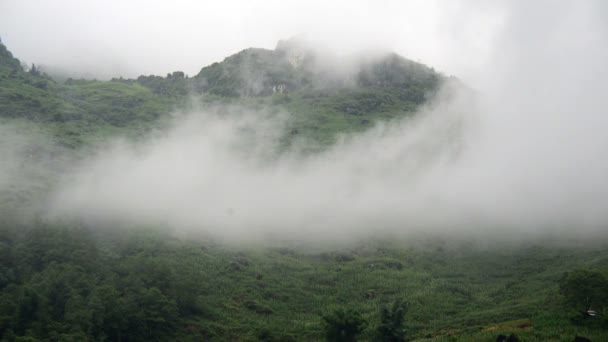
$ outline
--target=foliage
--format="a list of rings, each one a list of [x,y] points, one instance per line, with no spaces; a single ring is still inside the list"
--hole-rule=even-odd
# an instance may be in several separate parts
[[[385,342],[401,342],[406,341],[405,336],[404,321],[407,308],[407,304],[400,299],[395,301],[391,307],[383,306],[380,311],[380,323],[377,328],[377,340]]]
[[[326,340],[334,342],[349,342],[356,341],[358,335],[366,328],[366,322],[359,312],[352,310],[337,309],[327,314],[322,316],[322,319],[324,324]]]
[[[8,336],[65,339],[69,336],[76,340],[108,341],[179,340],[195,339],[229,341],[263,338],[267,340],[319,340],[324,338],[327,326],[319,321],[319,316],[329,312],[323,322],[329,322],[337,335],[345,325],[343,336],[356,336],[362,340],[399,340],[406,325],[404,315],[407,309],[407,339],[448,335],[479,336],[478,340],[494,340],[499,333],[507,335],[513,332],[530,340],[554,340],[553,335],[574,337],[577,333],[598,341],[608,337],[602,327],[574,325],[555,297],[559,290],[558,283],[562,272],[584,266],[607,269],[608,253],[602,246],[588,251],[534,246],[489,251],[469,244],[447,248],[443,244],[425,243],[415,247],[404,242],[368,241],[343,249],[328,248],[315,252],[289,246],[249,248],[224,246],[192,236],[179,239],[164,230],[115,228],[92,229],[84,227],[49,226],[39,223],[26,226],[5,222],[0,227],[0,306],[0,340]],[[375,328],[361,330],[363,320]],[[392,303],[378,312],[384,303]],[[398,267],[375,265],[403,265]]]
[[[586,270],[576,270],[572,272],[566,272],[559,281],[560,292],[564,297],[567,304],[585,315],[587,311],[592,309],[598,311],[604,308],[608,303],[608,280],[601,272]]]
[[[310,83],[308,72],[297,70],[289,62],[281,52],[273,50],[257,49],[247,49],[227,58],[222,63],[216,63],[204,68],[194,78],[195,89],[199,92],[207,92],[211,94],[230,97],[249,96],[268,96],[273,94],[273,86],[282,84],[292,91],[299,89]]]
[[[307,62],[297,67],[291,64],[284,50],[247,49],[202,69],[200,73],[191,78],[179,71],[162,76],[141,76],[135,79],[114,78],[110,81],[68,79],[64,82],[57,82],[35,66],[27,73],[4,45],[0,44],[0,118],[25,119],[54,126],[57,139],[66,146],[77,147],[113,132],[127,134],[156,127],[159,119],[178,109],[187,109],[194,105],[203,108],[219,103],[237,105],[247,108],[263,106],[270,111],[287,110],[292,117],[283,143],[287,145],[302,139],[318,142],[322,146],[331,144],[339,133],[360,131],[369,128],[375,122],[410,115],[436,91],[443,77],[427,67],[396,55],[388,55],[373,62],[364,64],[349,83],[340,78],[330,77]],[[279,86],[284,88],[284,92],[274,94]]]

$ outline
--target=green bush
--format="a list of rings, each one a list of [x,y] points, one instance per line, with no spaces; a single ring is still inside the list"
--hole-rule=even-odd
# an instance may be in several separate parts
[[[358,336],[365,328],[367,324],[365,320],[360,313],[351,309],[347,310],[341,309],[337,309],[330,313],[323,316],[322,317],[326,339],[327,341],[336,342],[349,342],[356,341]]]
[[[380,323],[376,329],[377,341],[388,342],[401,342],[406,341],[405,336],[405,327],[404,329],[405,316],[407,309],[407,305],[402,300],[398,300],[393,303],[392,307],[383,306],[380,311]]]

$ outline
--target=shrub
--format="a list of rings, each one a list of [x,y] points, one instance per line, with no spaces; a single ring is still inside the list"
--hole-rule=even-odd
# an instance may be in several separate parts
[[[352,341],[356,341],[357,336],[366,328],[366,322],[359,312],[351,310],[338,309],[322,317],[327,341],[340,341],[345,342]]]

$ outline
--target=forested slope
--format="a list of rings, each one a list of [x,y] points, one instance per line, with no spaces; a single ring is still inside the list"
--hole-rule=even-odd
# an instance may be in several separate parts
[[[412,115],[431,98],[446,78],[425,66],[390,53],[360,62],[356,68],[330,73],[314,55],[286,41],[273,50],[247,49],[204,68],[192,78],[177,70],[165,76],[144,76],[134,79],[56,81],[34,65],[28,70],[0,43],[0,123],[11,128],[0,139],[3,162],[8,163],[10,150],[27,157],[12,165],[0,165],[0,170],[22,175],[23,183],[1,184],[0,207],[0,339],[4,341],[253,341],[380,340],[495,341],[497,335],[514,333],[529,341],[572,341],[575,335],[584,335],[594,341],[608,340],[606,311],[608,255],[605,243],[599,240],[583,246],[556,241],[539,240],[504,243],[484,240],[454,241],[431,235],[413,240],[405,238],[368,238],[348,245],[283,243],[231,244],[193,233],[174,232],[173,227],[161,223],[154,227],[137,225],[98,226],[90,222],[63,222],[30,213],[30,206],[52,186],[53,175],[61,173],[64,165],[78,160],[94,145],[120,135],[136,141],[149,130],[162,127],[174,111],[199,111],[223,105],[267,111],[284,111],[290,115],[286,144],[292,139],[306,139],[329,147],[340,133],[362,131],[378,122]],[[52,141],[20,138],[34,133],[51,137]],[[581,315],[590,307],[597,313],[594,317]],[[591,273],[571,273],[581,268]]]

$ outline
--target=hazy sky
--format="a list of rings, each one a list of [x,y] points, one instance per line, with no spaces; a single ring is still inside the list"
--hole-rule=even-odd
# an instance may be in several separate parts
[[[499,31],[508,12],[500,2],[493,2],[491,6],[485,1],[433,1],[425,0],[403,1],[327,1],[319,0],[297,1],[240,1],[234,0],[212,1],[179,0],[171,1],[60,0],[52,1],[28,0],[1,0],[0,5],[0,37],[16,56],[24,61],[108,77],[117,75],[162,74],[176,70],[182,70],[191,75],[196,74],[200,68],[248,47],[274,48],[278,40],[302,34],[339,53],[374,47],[393,50],[412,59],[421,61],[447,73],[466,77],[469,70],[485,61],[495,36]]]

